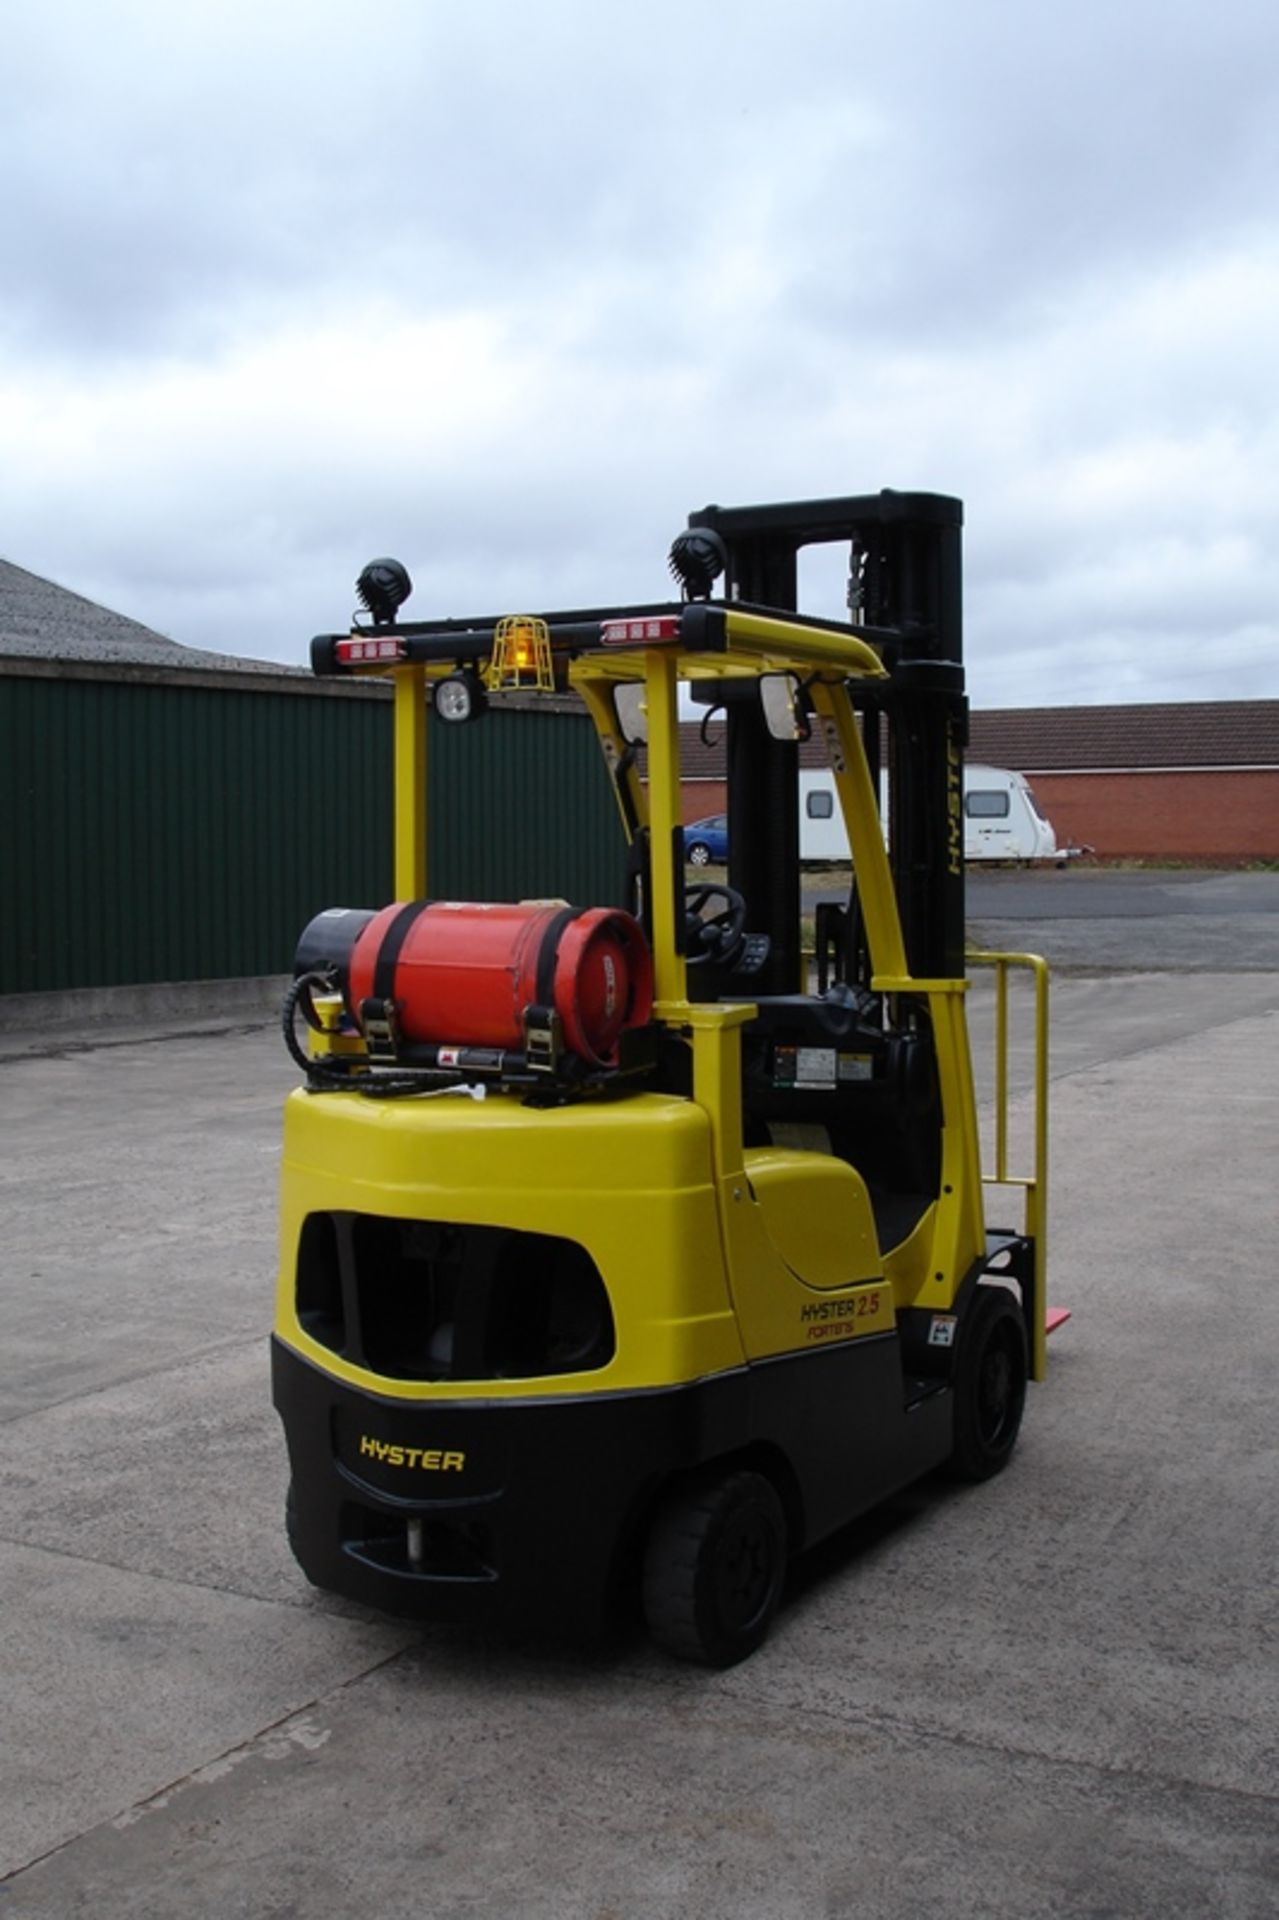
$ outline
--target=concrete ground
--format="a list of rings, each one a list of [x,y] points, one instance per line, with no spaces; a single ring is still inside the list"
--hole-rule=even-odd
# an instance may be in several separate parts
[[[631,1637],[590,1653],[391,1625],[307,1588],[283,1543],[284,1453],[267,1386],[279,1102],[295,1075],[272,1031],[101,1030],[63,1050],[11,1048],[0,1064],[0,1194],[5,1212],[0,1373],[0,1917],[506,1920],[915,1915],[1260,1920],[1279,1911],[1279,1499],[1273,1381],[1279,1322],[1274,1256],[1279,1128],[1279,954],[1269,955],[1270,909],[1237,911],[1226,970],[1204,971],[1157,916],[1128,915],[1126,972],[1085,973],[1089,925],[1051,914],[1026,925],[1015,886],[978,931],[984,943],[1042,945],[1069,970],[1054,984],[1052,1294],[1072,1307],[1008,1473],[976,1490],[925,1484],[802,1563],[767,1647],[726,1675],[680,1667]],[[989,990],[973,992],[978,1053],[989,1034]]]

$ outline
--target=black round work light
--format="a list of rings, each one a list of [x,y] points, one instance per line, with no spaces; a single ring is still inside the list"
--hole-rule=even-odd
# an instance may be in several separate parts
[[[392,624],[398,609],[408,598],[412,590],[412,583],[406,568],[397,560],[388,557],[370,561],[360,573],[356,586],[361,601],[377,626]]]
[[[727,563],[726,547],[718,533],[708,528],[692,528],[677,535],[671,545],[668,562],[671,573],[681,585],[685,600],[707,600],[716,578],[725,571]]]

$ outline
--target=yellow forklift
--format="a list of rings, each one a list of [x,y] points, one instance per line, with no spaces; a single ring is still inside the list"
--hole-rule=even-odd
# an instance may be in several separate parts
[[[673,1655],[725,1667],[753,1652],[770,1629],[790,1559],[932,1469],[979,1481],[1003,1469],[1016,1443],[1028,1379],[1045,1373],[1046,969],[1030,956],[964,954],[961,503],[938,494],[882,494],[694,513],[670,551],[681,597],[644,606],[421,622],[401,618],[409,577],[396,561],[371,562],[358,583],[367,617],[312,644],[317,673],[389,677],[395,693],[395,902],[319,914],[301,936],[283,1031],[305,1080],[286,1102],[273,1388],[289,1448],[288,1536],[303,1570],[316,1585],[399,1615],[590,1628],[619,1596],[639,1593],[651,1635]],[[440,901],[429,896],[425,772],[428,725],[477,723],[506,690],[577,692],[593,718],[630,849],[616,903]],[[685,871],[679,752],[681,690],[721,711],[728,765],[729,862],[724,880]],[[804,922],[798,843],[798,742],[823,742],[852,851],[852,890]],[[994,1173],[1021,1219],[988,1229],[965,1004],[971,959],[997,968]],[[1009,1173],[1008,976],[1015,966],[1033,973],[1036,1079],[1030,1172]],[[831,541],[849,549],[848,623],[797,612],[798,553]]]

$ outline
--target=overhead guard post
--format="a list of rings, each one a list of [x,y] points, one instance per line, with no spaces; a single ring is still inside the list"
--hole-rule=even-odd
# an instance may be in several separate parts
[[[421,665],[406,665],[394,671],[394,755],[395,777],[394,823],[394,898],[403,901],[424,899],[427,881],[426,814],[426,730],[425,671]]]

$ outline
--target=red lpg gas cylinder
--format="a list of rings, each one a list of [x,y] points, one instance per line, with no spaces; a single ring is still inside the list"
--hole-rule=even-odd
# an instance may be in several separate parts
[[[565,1047],[592,1066],[613,1066],[622,1030],[644,1024],[652,1013],[652,960],[642,930],[632,916],[614,909],[440,901],[391,905],[374,916],[359,934],[351,956],[349,980],[350,1009],[358,1017],[364,1000],[393,1000],[400,1034],[411,1042],[518,1049],[525,1043],[524,1014],[529,1006],[551,1006],[559,1014]]]

